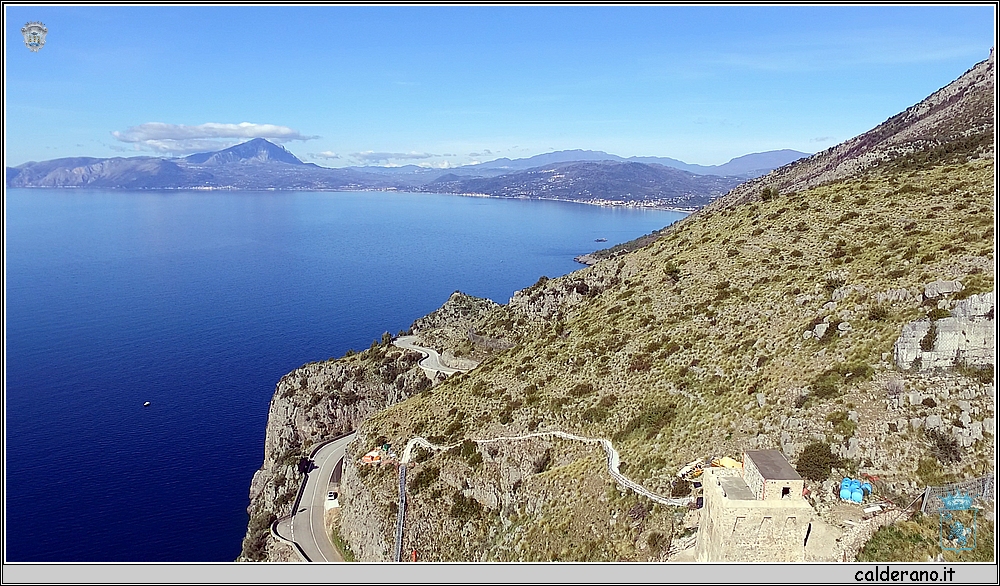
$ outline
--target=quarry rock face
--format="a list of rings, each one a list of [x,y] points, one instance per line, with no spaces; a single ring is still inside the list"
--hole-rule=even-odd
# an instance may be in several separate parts
[[[924,319],[906,323],[894,347],[894,362],[900,369],[911,369],[919,358],[919,369],[948,368],[958,365],[981,367],[993,365],[995,353],[995,292],[987,292],[959,301],[951,312],[951,316],[936,320]],[[941,287],[933,283],[926,288],[937,295],[942,291]]]

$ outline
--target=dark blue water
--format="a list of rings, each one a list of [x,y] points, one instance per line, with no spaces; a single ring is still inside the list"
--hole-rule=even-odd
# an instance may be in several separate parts
[[[229,192],[132,193],[64,190],[9,190],[6,202],[6,561],[231,561],[237,557],[246,525],[249,481],[262,461],[267,406],[278,378],[304,363],[342,355],[348,348],[364,349],[384,331],[396,332],[442,304],[455,289],[506,303],[513,291],[533,284],[540,275],[557,276],[580,268],[572,256],[639,236],[683,217],[677,213],[603,208],[568,203],[467,198],[433,194]]]

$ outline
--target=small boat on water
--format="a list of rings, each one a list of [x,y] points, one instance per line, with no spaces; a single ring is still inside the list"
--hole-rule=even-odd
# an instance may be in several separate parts
[[[599,238],[595,239],[595,242],[607,242],[607,239],[605,238]]]
[[[150,406],[151,403],[149,401],[145,401],[147,402],[144,402],[143,406],[146,407]]]

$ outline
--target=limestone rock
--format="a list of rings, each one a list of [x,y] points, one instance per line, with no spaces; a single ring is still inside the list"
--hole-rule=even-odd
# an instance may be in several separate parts
[[[944,295],[949,295],[961,291],[963,288],[962,282],[956,280],[952,281],[939,280],[925,285],[924,296],[929,299],[935,298]]]
[[[856,457],[858,453],[859,444],[859,440],[854,437],[849,439],[847,448],[845,452],[845,456],[852,459]]]
[[[908,290],[904,289],[892,289],[887,291],[878,293],[875,297],[878,303],[893,302],[901,302],[911,300],[912,296]]]
[[[924,351],[920,344],[932,326],[930,319],[923,319],[905,324],[894,346],[894,361],[899,368],[909,369],[919,357],[921,369],[948,368],[961,364],[980,367],[993,365],[995,352],[995,291],[969,297],[957,303],[950,316],[934,321],[936,333],[932,349]],[[941,287],[933,287],[931,291],[940,291]]]

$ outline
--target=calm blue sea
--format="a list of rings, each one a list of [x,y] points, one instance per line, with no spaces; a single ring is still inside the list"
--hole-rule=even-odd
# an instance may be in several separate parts
[[[441,305],[455,289],[505,303],[514,290],[581,268],[572,257],[648,233],[683,217],[680,213],[603,208],[569,203],[471,198],[435,194],[295,192],[133,192],[66,190],[8,190],[6,202],[5,346],[6,561],[231,561],[238,556],[246,525],[249,481],[262,461],[267,406],[278,378],[302,364],[365,348],[385,330],[394,333]]]

